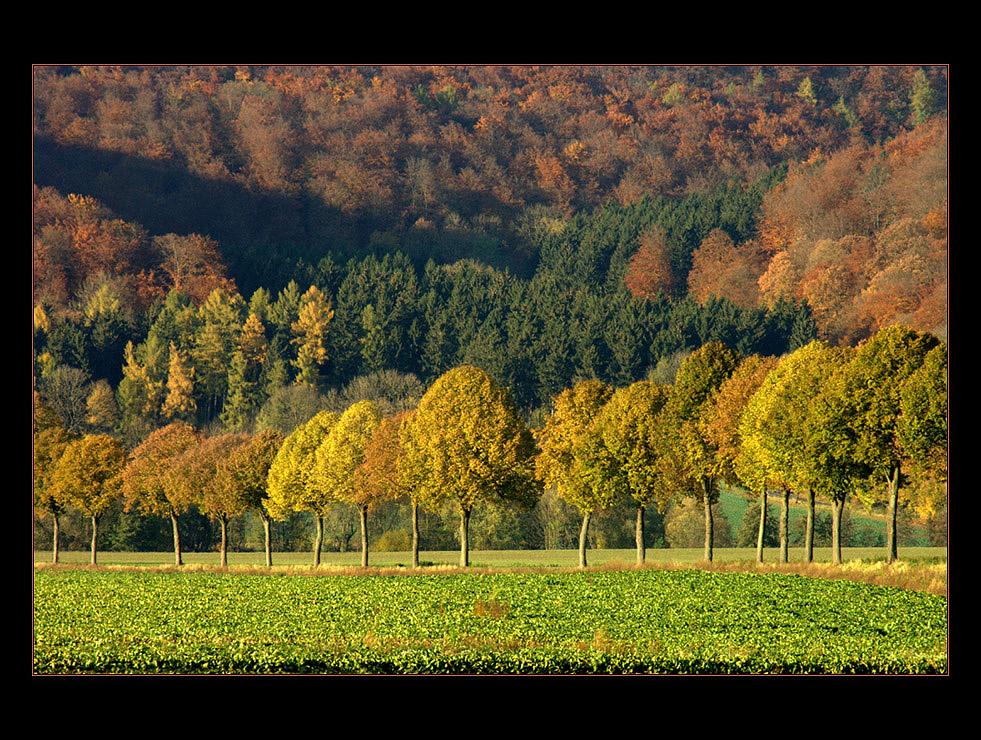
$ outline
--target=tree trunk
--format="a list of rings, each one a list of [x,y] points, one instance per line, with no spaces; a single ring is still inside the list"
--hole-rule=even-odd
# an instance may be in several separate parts
[[[785,564],[789,562],[789,505],[790,491],[784,487],[782,493],[780,519],[780,562]]]
[[[760,498],[760,514],[757,543],[757,563],[762,564],[764,561],[763,551],[764,553],[764,544],[767,508],[767,492],[764,485]]]
[[[897,525],[898,499],[898,493],[900,477],[900,467],[897,463],[887,477],[888,487],[888,500],[886,524],[887,528],[887,563],[894,563],[898,558]]]
[[[91,548],[91,565],[97,565],[97,546],[98,526],[99,518],[94,515],[91,518],[92,527]]]
[[[368,565],[368,506],[359,507],[361,530],[362,567],[365,569]]]
[[[635,532],[637,565],[643,565],[646,559],[645,536],[645,524],[644,520],[645,510],[645,506],[638,506],[637,508]]]
[[[711,505],[712,503],[708,485],[703,483],[703,498],[705,530],[704,559],[707,562],[712,562],[713,556],[714,523]]]
[[[260,510],[259,514],[263,524],[265,539],[265,557],[266,567],[272,567],[271,531],[271,521],[269,516],[264,512]]]
[[[413,499],[412,504],[412,568],[419,568],[419,552],[420,538],[418,514],[418,504]]]
[[[220,517],[221,538],[220,547],[220,567],[224,568],[227,567],[227,517]]]
[[[470,514],[470,510],[461,506],[460,513],[460,567],[466,568],[469,567],[469,548],[468,537]]]
[[[807,563],[813,562],[814,537],[815,509],[815,493],[813,488],[809,488],[807,496],[807,516],[805,536],[805,551],[804,558]]]
[[[175,565],[182,566],[182,561],[180,539],[178,524],[178,516],[172,512],[171,515],[175,560]]]
[[[836,497],[831,500],[832,512],[832,563],[837,564],[842,564],[841,543],[841,523],[844,501]]]
[[[53,539],[52,543],[53,549],[53,558],[52,562],[57,563],[59,562],[59,545],[60,525],[58,513],[52,513],[53,521]]]
[[[315,512],[314,516],[316,527],[316,532],[313,551],[313,563],[314,567],[319,567],[323,537],[323,517]]]
[[[588,529],[591,516],[591,512],[584,513],[579,539],[579,568],[583,569],[587,567],[586,550]]]

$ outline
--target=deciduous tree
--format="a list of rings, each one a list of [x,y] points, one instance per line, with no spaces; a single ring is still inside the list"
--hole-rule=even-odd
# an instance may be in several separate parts
[[[662,461],[670,441],[661,413],[670,397],[670,388],[647,381],[639,381],[628,386],[617,389],[599,411],[594,422],[582,440],[582,468],[580,473],[592,490],[628,496],[636,510],[635,540],[638,566],[645,561],[644,524],[644,509],[655,503],[663,514],[673,492],[666,483]]]
[[[52,542],[52,561],[57,563],[59,558],[60,517],[66,506],[56,494],[56,489],[52,484],[52,476],[57,463],[69,443],[75,439],[50,412],[39,414],[49,417],[49,421],[41,424],[39,419],[35,424],[35,433],[33,439],[33,466],[32,470],[33,482],[33,503],[36,511],[50,515],[53,523]]]
[[[560,497],[577,508],[582,516],[579,540],[579,567],[586,568],[586,548],[589,523],[594,512],[608,507],[614,502],[615,490],[610,487],[589,485],[583,474],[584,442],[601,410],[613,395],[613,389],[601,380],[583,380],[558,394],[553,401],[553,410],[538,434],[539,453],[536,460],[536,473],[546,487],[554,488]]]
[[[137,507],[142,513],[169,517],[172,524],[175,559],[175,565],[182,566],[179,526],[179,517],[189,508],[193,501],[192,492],[182,478],[178,463],[182,454],[200,441],[201,433],[186,423],[177,421],[155,431],[134,450],[123,472],[123,492],[128,510]]]
[[[368,492],[355,487],[355,472],[364,461],[366,448],[382,419],[375,402],[366,400],[354,404],[344,411],[316,450],[312,475],[316,487],[320,489],[320,495],[325,498],[354,505],[359,512],[362,541],[362,567],[368,567],[368,512],[373,500]]]
[[[297,427],[286,439],[274,458],[268,473],[268,496],[262,501],[273,518],[283,520],[290,512],[310,511],[316,526],[316,534],[313,547],[313,566],[319,566],[323,536],[324,517],[331,504],[331,500],[322,496],[320,488],[315,485],[311,475],[317,449],[338,420],[338,414],[322,410],[305,423]]]
[[[723,469],[717,450],[711,438],[706,435],[704,418],[710,413],[715,394],[740,362],[740,355],[720,342],[709,342],[690,354],[679,368],[675,381],[674,390],[665,410],[665,424],[671,431],[673,439],[665,465],[674,481],[672,485],[703,504],[705,524],[705,561],[711,561],[713,554],[713,532],[712,505],[718,499],[718,485]]]
[[[730,484],[747,483],[739,477],[737,463],[743,443],[740,431],[740,424],[748,403],[777,363],[777,359],[753,355],[742,360],[728,379],[724,381],[714,399],[712,409],[704,417],[705,432],[716,448],[721,467],[721,477]],[[757,542],[757,562],[763,563],[764,537],[767,525],[766,485],[750,485],[750,490],[760,491],[760,515]]]
[[[420,502],[434,508],[446,501],[454,501],[460,513],[460,567],[469,566],[468,528],[471,511],[476,506],[502,500],[511,501],[531,507],[540,492],[534,477],[534,440],[520,418],[509,391],[496,383],[484,371],[472,366],[462,366],[449,371],[436,380],[421,400],[414,417],[403,429],[404,464]]]
[[[240,494],[248,509],[255,510],[263,524],[264,530],[266,567],[272,566],[271,516],[264,503],[266,495],[270,468],[277,453],[284,443],[284,436],[275,430],[264,430],[254,435],[243,445],[232,450],[227,463],[229,471],[234,478]]]
[[[896,534],[896,519],[899,503],[899,491],[903,481],[904,450],[901,443],[902,389],[907,380],[923,365],[928,353],[940,343],[933,335],[896,325],[883,329],[859,347],[854,358],[841,372],[842,393],[855,442],[853,450],[855,462],[870,470],[870,477],[886,482],[887,528],[887,562],[893,562],[898,556]]]
[[[121,493],[122,474],[127,461],[127,451],[119,441],[106,434],[86,435],[67,444],[52,473],[50,482],[55,498],[65,504],[79,509],[90,517],[92,529],[91,548],[91,565],[97,565],[98,524],[101,518]]]

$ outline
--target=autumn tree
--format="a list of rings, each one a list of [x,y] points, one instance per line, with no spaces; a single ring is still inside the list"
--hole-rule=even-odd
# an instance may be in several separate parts
[[[235,452],[248,442],[248,434],[222,434],[203,438],[182,455],[180,465],[183,484],[191,486],[195,491],[201,511],[220,524],[221,535],[219,551],[221,567],[227,567],[228,524],[231,519],[244,513],[249,509],[249,503],[242,488],[229,465],[229,461]]]
[[[318,387],[321,369],[327,360],[327,336],[328,326],[334,315],[329,299],[315,286],[311,286],[300,300],[298,317],[292,324],[293,338],[291,342],[297,346],[297,355],[294,364],[298,371],[297,382]]]
[[[64,427],[49,409],[42,408],[35,412],[35,431],[32,448],[33,458],[32,476],[33,480],[33,503],[35,511],[51,516],[53,524],[52,539],[52,559],[56,564],[59,560],[60,517],[66,506],[56,494],[56,489],[52,484],[52,476],[58,461],[69,443],[75,439]],[[40,404],[35,397],[35,407]],[[42,421],[42,417],[46,417],[47,421]]]
[[[624,283],[630,293],[636,297],[653,298],[659,294],[672,295],[675,290],[675,280],[670,248],[664,228],[652,227],[640,235],[638,249],[630,259],[624,279]]]
[[[748,401],[740,424],[741,448],[736,462],[740,477],[763,487],[773,486],[782,491],[780,523],[781,561],[787,563],[789,542],[788,520],[790,490],[804,490],[807,496],[807,525],[805,537],[805,561],[813,560],[814,505],[816,491],[820,492],[836,507],[842,502],[841,496],[848,489],[836,484],[835,468],[826,464],[835,458],[822,457],[823,432],[814,415],[814,404],[830,375],[848,360],[848,349],[829,347],[825,342],[815,341],[781,358]]]
[[[670,429],[673,439],[667,446],[669,452],[665,465],[675,487],[703,504],[705,527],[705,561],[712,561],[713,535],[713,519],[712,504],[718,500],[718,484],[723,474],[723,465],[713,440],[705,431],[705,419],[711,412],[715,394],[740,362],[740,356],[720,342],[709,342],[690,354],[681,365],[676,376],[673,393],[664,411],[666,428]]]
[[[356,497],[355,506],[370,506],[407,496],[410,491],[399,470],[399,459],[403,453],[400,435],[402,425],[410,419],[415,411],[408,410],[389,416],[383,417],[365,446],[363,459],[354,472],[353,490]],[[419,530],[417,501],[412,499],[412,567],[416,569],[419,565]],[[362,542],[363,552],[367,551],[367,540]],[[363,557],[363,564],[368,563]]]
[[[840,390],[850,422],[850,431],[855,441],[853,450],[855,462],[867,468],[873,481],[878,480],[886,484],[887,529],[887,562],[897,560],[896,520],[899,504],[899,491],[904,479],[905,454],[901,440],[902,396],[903,386],[925,362],[927,356],[940,342],[932,335],[895,325],[881,330],[873,337],[859,346],[854,359],[841,371]]]
[[[342,413],[337,422],[330,430],[315,452],[312,477],[323,498],[353,504],[359,513],[362,543],[362,567],[368,567],[368,512],[373,502],[369,491],[359,490],[355,485],[355,472],[364,461],[366,449],[381,421],[381,416],[375,403],[369,399],[354,404]]]
[[[919,368],[906,380],[901,390],[900,415],[897,432],[902,448],[912,464],[912,469],[945,483],[948,475],[948,350],[946,342],[941,342],[928,352]]]
[[[123,472],[123,489],[127,510],[138,508],[142,513],[169,517],[172,524],[175,559],[175,565],[182,565],[179,525],[179,517],[186,512],[193,502],[193,493],[183,481],[179,465],[181,455],[200,441],[202,435],[199,431],[184,422],[176,421],[155,431],[133,451],[130,459]]]
[[[267,492],[269,471],[275,457],[284,442],[284,435],[274,430],[264,430],[248,438],[244,444],[232,449],[227,460],[227,469],[234,482],[238,494],[248,510],[255,510],[263,525],[265,544],[265,560],[267,568],[272,566],[271,516],[264,503]]]
[[[226,276],[218,245],[213,239],[197,234],[179,235],[171,233],[152,238],[153,246],[160,256],[160,265],[167,278],[168,288],[185,292],[199,302],[204,300],[216,288],[231,288],[232,284]]]
[[[175,343],[171,342],[170,349],[170,361],[166,387],[167,391],[161,408],[161,412],[165,418],[178,420],[193,424],[197,410],[197,405],[194,395],[194,368],[188,364],[182,356]]]
[[[692,267],[687,278],[688,294],[700,303],[706,302],[710,297],[727,298],[739,307],[747,309],[755,308],[759,302],[759,279],[765,268],[764,255],[754,241],[737,246],[729,235],[716,227],[704,238],[692,256]]]
[[[401,436],[404,449],[403,465],[415,489],[415,494],[424,505],[434,508],[449,500],[455,503],[460,513],[460,567],[469,566],[469,544],[468,535],[470,516],[474,506],[508,501],[531,507],[539,494],[534,476],[534,439],[522,422],[509,391],[496,383],[484,371],[472,366],[461,366],[449,371],[436,380],[420,401],[415,415],[404,428]]]
[[[553,488],[560,497],[577,508],[582,516],[579,540],[579,567],[585,569],[587,536],[591,517],[597,511],[609,507],[613,502],[616,492],[612,487],[589,485],[583,473],[584,443],[598,415],[613,394],[613,389],[601,380],[583,380],[558,394],[553,401],[553,409],[538,434],[539,453],[536,459],[536,474],[546,487]]]
[[[308,511],[313,515],[316,531],[313,547],[313,566],[319,567],[323,537],[324,518],[333,501],[322,495],[322,490],[312,479],[316,451],[338,420],[338,415],[328,411],[321,411],[305,423],[299,426],[287,437],[278,451],[268,471],[268,494],[263,500],[263,504],[274,519],[283,520],[292,512]]]
[[[717,450],[722,479],[733,485],[745,483],[738,474],[738,460],[744,444],[739,430],[742,418],[750,400],[777,363],[777,359],[753,355],[742,360],[728,379],[723,382],[713,400],[713,407],[703,419],[706,435]],[[763,563],[764,536],[767,529],[767,490],[765,485],[750,485],[750,490],[758,490],[760,497],[760,515],[757,542],[757,562]]]
[[[596,491],[609,491],[617,495],[626,495],[636,509],[635,539],[637,565],[645,562],[644,521],[645,508],[655,504],[663,514],[673,493],[666,483],[662,461],[670,441],[661,413],[670,397],[671,388],[648,381],[639,381],[615,391],[600,411],[584,438],[582,474],[588,485]]]
[[[101,518],[121,493],[122,474],[127,461],[127,451],[119,441],[106,434],[90,434],[68,443],[52,472],[50,482],[55,498],[65,504],[79,509],[90,517],[92,529],[91,546],[91,564],[96,566],[97,558],[98,525]]]

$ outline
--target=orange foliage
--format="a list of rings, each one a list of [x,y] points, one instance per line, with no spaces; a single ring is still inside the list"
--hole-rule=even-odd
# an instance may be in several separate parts
[[[693,264],[688,276],[688,293],[699,302],[705,302],[712,296],[729,299],[739,307],[752,308],[759,304],[759,281],[765,265],[763,253],[755,242],[748,242],[737,247],[725,232],[715,228],[702,242],[693,255]]]
[[[646,231],[640,236],[638,249],[631,258],[624,279],[625,285],[630,293],[636,297],[653,298],[660,292],[670,296],[674,290],[675,282],[670,259],[670,252],[663,229],[655,227]]]

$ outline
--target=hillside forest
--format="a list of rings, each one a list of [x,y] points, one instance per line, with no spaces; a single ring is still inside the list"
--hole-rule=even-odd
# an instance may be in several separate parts
[[[543,429],[560,394],[586,379],[621,389],[642,380],[671,386],[684,362],[705,345],[720,343],[741,357],[781,358],[813,343],[853,350],[898,324],[947,344],[947,68],[943,66],[37,66],[33,67],[32,339],[35,434],[55,426],[72,436],[108,434],[130,452],[176,421],[209,436],[290,434],[325,410],[338,415],[368,399],[386,416],[413,410],[433,384],[453,368],[476,366],[509,392],[527,428]],[[578,537],[579,517],[546,495],[531,514],[481,512],[473,533],[479,544],[497,547],[569,545]],[[171,524],[117,504],[106,513],[100,537],[108,549],[167,549]],[[323,534],[327,548],[357,548],[358,515],[350,506],[331,507]],[[181,518],[186,548],[215,549],[220,527],[200,505]],[[632,541],[632,509],[612,505],[593,531],[609,546]],[[290,516],[274,525],[282,549],[306,548],[313,535],[306,517]],[[373,517],[376,537],[408,530],[406,505],[388,503]],[[431,543],[444,546],[458,536],[449,516],[425,514]],[[69,546],[91,536],[88,516],[64,514],[61,535]],[[51,517],[37,509],[34,535],[50,539]],[[243,523],[236,546],[262,547]],[[558,533],[528,522],[561,521]],[[648,536],[665,544],[663,521]]]

